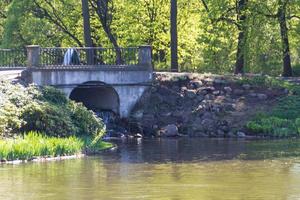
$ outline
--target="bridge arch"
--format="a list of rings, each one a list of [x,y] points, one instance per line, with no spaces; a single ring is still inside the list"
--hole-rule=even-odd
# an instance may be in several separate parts
[[[79,85],[72,90],[69,97],[72,100],[83,103],[87,108],[96,111],[112,111],[119,116],[120,112],[120,100],[119,96],[117,92],[112,86],[100,81],[90,81]]]

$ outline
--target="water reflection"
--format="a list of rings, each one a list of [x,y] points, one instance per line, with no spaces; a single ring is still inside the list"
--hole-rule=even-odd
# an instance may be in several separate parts
[[[297,149],[297,145],[288,141],[281,141],[277,143],[248,141],[220,140],[195,140],[183,139],[179,140],[169,139],[147,140],[138,142],[134,140],[121,144],[118,151],[94,157],[59,162],[39,163],[33,163],[19,166],[5,165],[0,165],[0,199],[102,199],[106,200],[115,199],[156,199],[160,200],[229,199],[238,200],[247,199],[300,199],[300,161],[297,157],[283,158],[261,159],[259,152],[268,152],[272,147],[274,152],[293,152]],[[237,159],[242,154],[249,158]],[[260,147],[257,151],[253,150],[256,145]]]
[[[255,160],[270,159],[284,157],[291,157],[300,156],[300,141],[296,140],[261,141],[241,140],[213,139],[194,139],[188,138],[176,139],[172,139],[160,138],[162,139],[134,140],[116,140],[111,142],[116,143],[119,147],[118,151],[103,154],[102,157],[105,160],[119,161],[123,163],[164,163],[173,162],[177,163],[186,162],[216,161],[221,160],[241,159],[250,160]]]

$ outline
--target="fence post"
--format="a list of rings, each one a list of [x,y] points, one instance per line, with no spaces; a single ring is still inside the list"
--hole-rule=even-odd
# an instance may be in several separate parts
[[[38,45],[30,45],[26,47],[27,49],[27,55],[28,67],[39,67],[40,65],[40,46]]]
[[[138,64],[141,65],[148,66],[151,70],[153,69],[152,64],[152,47],[150,46],[140,46],[139,49],[138,60]]]

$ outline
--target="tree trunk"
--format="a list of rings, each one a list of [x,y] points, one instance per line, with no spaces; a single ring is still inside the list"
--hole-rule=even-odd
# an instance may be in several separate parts
[[[113,35],[109,27],[104,27],[104,30],[106,34],[113,46],[116,52],[116,64],[123,64],[122,53],[120,47],[118,45],[117,41]]]
[[[238,27],[239,33],[238,42],[236,59],[235,70],[235,74],[239,74],[244,73],[245,59],[245,53],[244,49],[246,41],[246,37],[245,34],[246,30],[245,23],[247,17],[246,16],[244,12],[246,8],[247,4],[247,0],[239,0],[237,6],[237,11],[238,17],[237,15],[238,21]]]
[[[235,74],[243,74],[244,72],[245,59],[244,52],[245,35],[244,31],[240,31],[239,34],[238,41],[237,52],[236,59],[235,70]]]
[[[283,71],[282,76],[287,77],[289,77],[293,75],[291,63],[290,52],[289,41],[287,24],[286,19],[286,6],[287,2],[284,2],[281,0],[279,1],[278,18],[280,24],[280,28],[282,44],[283,58]]]
[[[82,0],[82,12],[83,18],[84,36],[85,46],[88,47],[93,47],[93,43],[91,35],[90,17],[89,9],[89,5],[88,0]],[[93,49],[88,49],[86,50],[87,62],[89,64],[94,64],[94,54]]]
[[[170,19],[171,25],[171,71],[176,72],[180,71],[179,70],[178,63],[178,40],[177,23],[177,0],[171,0],[171,15]]]
[[[112,14],[112,10],[109,6],[110,2],[113,2],[110,0],[94,0],[94,5],[92,4],[99,18],[100,22],[102,25],[103,29],[105,32],[108,38],[112,44],[115,50],[116,56],[116,64],[124,64],[124,62],[122,58],[122,52],[119,46],[118,45],[117,41],[111,30],[111,28],[110,26],[112,22],[113,17]]]

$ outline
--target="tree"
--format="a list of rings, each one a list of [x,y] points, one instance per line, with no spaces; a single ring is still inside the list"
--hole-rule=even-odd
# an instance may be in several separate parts
[[[279,0],[279,2],[277,16],[280,26],[280,31],[282,43],[283,61],[283,71],[282,76],[286,77],[291,76],[293,75],[291,63],[290,51],[289,36],[288,36],[287,19],[286,14],[287,10],[287,6],[289,2],[289,0]]]
[[[4,24],[4,28],[3,39],[1,45],[6,48],[13,48],[25,43],[26,42],[23,37],[20,33],[21,25],[21,20],[26,14],[30,9],[33,3],[29,0],[13,0],[10,4],[9,9],[7,10],[5,23]],[[12,45],[11,41],[15,41]]]
[[[246,37],[245,33],[247,28],[245,22],[247,18],[246,14],[245,13],[248,0],[238,0],[236,9],[237,17],[237,27],[239,32],[238,41],[237,52],[235,70],[235,74],[237,74],[244,73],[245,61],[245,53],[244,49],[246,41]]]
[[[247,38],[246,36],[247,26],[246,22],[247,18],[247,14],[246,13],[248,0],[237,0],[234,6],[231,5],[231,1],[225,2],[225,6],[221,6],[221,11],[215,13],[221,13],[219,16],[214,13],[211,14],[211,23],[214,23],[225,22],[236,27],[238,31],[238,39],[236,53],[235,69],[234,72],[236,74],[244,73],[245,61],[245,46]],[[208,13],[212,12],[209,7],[207,2],[205,0],[201,0],[202,3],[205,9]],[[234,16],[236,16],[236,19],[234,19]]]
[[[267,4],[263,4],[265,5],[260,9],[256,11],[259,13],[268,18],[277,20],[279,24],[280,29],[280,33],[282,49],[282,61],[283,65],[282,76],[287,77],[292,76],[293,74],[292,66],[291,61],[290,42],[289,39],[289,30],[287,24],[288,19],[292,17],[287,17],[287,8],[291,2],[290,0],[277,0],[277,9],[275,14],[273,14],[271,9],[269,9]],[[297,15],[293,15],[294,18]]]
[[[88,47],[92,47],[93,45],[93,43],[91,35],[90,18],[89,8],[89,4],[88,0],[82,0],[82,7],[83,23],[83,27],[85,46]]]
[[[101,24],[103,29],[114,48],[116,52],[116,64],[120,64],[123,63],[122,57],[122,53],[115,36],[112,31],[111,25],[113,20],[114,8],[114,4],[113,0],[90,0],[92,7],[96,13]]]
[[[77,36],[75,32],[76,32],[75,27],[69,26],[69,23],[75,20],[76,17],[70,15],[76,13],[74,10],[75,5],[71,1],[65,0],[61,0],[53,2],[52,0],[33,0],[34,4],[34,6],[32,10],[33,14],[38,18],[43,19],[45,19],[50,23],[56,26],[59,31],[62,32],[72,39],[78,46],[82,47],[83,45],[81,39]],[[68,15],[63,14],[67,11],[59,9],[60,5],[63,9],[68,9],[69,15]],[[73,7],[72,13],[70,9]],[[74,22],[70,24],[73,24],[77,21]],[[77,20],[79,19],[77,16]]]
[[[8,6],[11,2],[13,0],[4,0],[0,2],[0,42],[1,44],[3,30],[4,28],[4,24],[7,17],[7,12]]]
[[[93,43],[91,35],[90,17],[89,8],[89,4],[88,0],[82,0],[82,6],[83,24],[83,29],[85,45],[87,47],[93,47]],[[87,49],[86,51],[87,59],[87,63],[89,64],[93,64],[94,62],[94,54],[93,49]]]
[[[177,24],[177,0],[171,0],[171,15],[170,19],[171,29],[171,71],[176,72],[180,71],[179,70],[178,63],[178,41]]]

